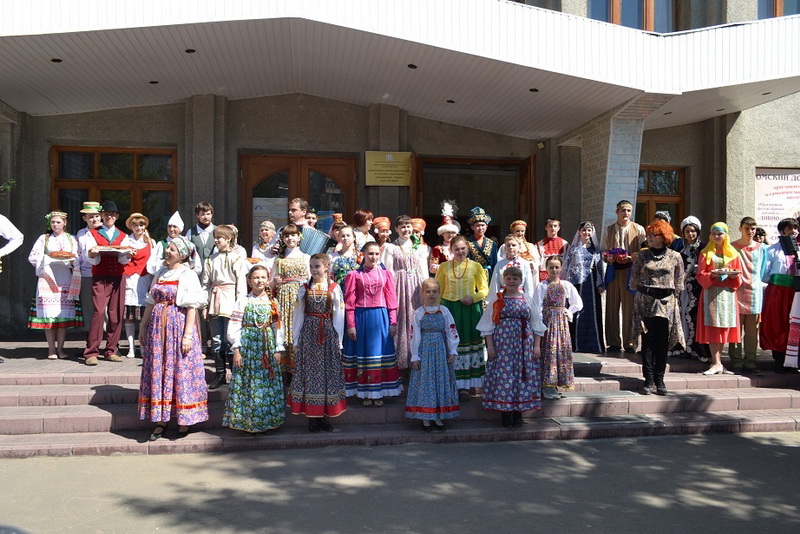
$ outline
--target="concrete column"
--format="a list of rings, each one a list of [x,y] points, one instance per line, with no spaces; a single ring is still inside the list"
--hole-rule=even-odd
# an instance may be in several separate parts
[[[210,202],[215,208],[215,219],[218,223],[235,221],[237,215],[238,183],[236,176],[226,177],[225,153],[227,98],[215,95],[194,95],[186,102],[185,123],[185,137],[184,174],[185,178],[179,187],[179,211],[193,214],[194,204],[204,200]],[[188,227],[193,221],[186,221]]]
[[[24,284],[31,273],[29,265],[26,260],[31,243],[31,235],[26,235],[26,239],[22,246],[9,256],[3,258],[3,272],[0,276],[0,332],[11,334],[19,334],[25,327],[25,318],[30,299],[24,297],[24,287],[31,284]],[[20,113],[0,100],[0,185],[14,179],[19,185],[18,154],[20,127]],[[0,197],[0,212],[22,230],[22,218],[24,207],[21,203],[22,197],[18,187]]]
[[[407,151],[407,116],[405,111],[397,107],[383,104],[371,104],[369,108],[369,149],[376,151]],[[362,160],[361,176],[358,199],[359,207],[368,207],[373,213],[387,216],[393,219],[398,215],[408,212],[409,200],[409,187],[376,186],[368,187],[364,186],[365,176],[365,171]],[[408,214],[414,217],[418,214]]]

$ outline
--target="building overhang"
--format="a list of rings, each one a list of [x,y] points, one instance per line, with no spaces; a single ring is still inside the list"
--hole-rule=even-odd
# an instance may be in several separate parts
[[[646,119],[646,128],[681,125],[745,109],[800,91],[800,58],[793,37],[800,34],[800,17],[786,17],[663,35],[649,33],[502,0],[409,0],[401,1],[361,0],[243,0],[231,3],[206,0],[120,2],[104,0],[74,2],[33,0],[0,3],[0,101],[31,115],[56,115],[181,102],[195,94],[217,94],[232,100],[297,93],[364,105],[383,103],[404,108],[410,115],[533,140],[559,137],[607,111],[646,94],[676,95]]]

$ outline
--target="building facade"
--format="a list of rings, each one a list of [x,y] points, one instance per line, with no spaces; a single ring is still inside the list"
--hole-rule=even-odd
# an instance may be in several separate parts
[[[755,213],[755,169],[800,169],[800,54],[790,36],[800,34],[800,18],[791,15],[794,3],[780,0],[675,1],[507,0],[238,2],[234,7],[204,0],[165,8],[148,0],[122,11],[100,0],[78,3],[25,2],[23,7],[0,6],[0,182],[13,178],[17,184],[0,208],[26,235],[26,245],[5,261],[0,281],[0,332],[21,332],[36,282],[25,255],[44,227],[43,214],[56,207],[70,212],[73,231],[80,227],[78,208],[84,200],[114,199],[122,210],[149,214],[157,237],[176,208],[190,224],[194,204],[204,199],[215,206],[215,221],[238,224],[246,247],[261,217],[280,218],[288,197],[305,196],[319,211],[350,214],[362,206],[390,218],[406,212],[437,224],[441,199],[456,199],[463,223],[470,208],[481,204],[494,218],[489,234],[503,238],[512,219],[529,219],[529,240],[542,238],[545,218],[560,217],[567,240],[582,219],[608,225],[619,198],[634,200],[639,221],[649,221],[656,209],[669,209],[674,223],[691,213],[706,224],[725,219],[734,228],[741,217]],[[412,152],[410,186],[366,186],[366,151]]]

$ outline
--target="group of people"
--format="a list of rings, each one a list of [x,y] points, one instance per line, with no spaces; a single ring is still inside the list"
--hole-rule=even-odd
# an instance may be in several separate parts
[[[462,234],[453,202],[442,202],[441,243],[431,247],[424,242],[425,221],[402,215],[393,221],[358,209],[350,225],[337,213],[328,233],[316,229],[307,201],[298,198],[288,201],[288,223],[280,228],[265,220],[249,254],[239,243],[235,225],[213,223],[214,207],[203,201],[195,207],[195,224],[186,232],[179,212],[169,218],[166,239],[156,242],[149,237],[147,215],[133,212],[125,221],[129,236],[116,227],[120,213],[113,201],[85,202],[81,213],[86,226],[74,237],[65,231],[68,214],[56,210],[47,215],[49,231],[38,238],[29,257],[39,279],[29,325],[46,331],[50,359],[64,358],[65,329],[88,322],[85,365],[123,360],[117,353],[123,325],[128,339],[128,357],[134,358],[136,325],[143,363],[138,415],[157,424],[150,439],[159,439],[171,419],[177,419],[179,437],[208,417],[207,392],[230,381],[223,425],[248,432],[262,432],[282,425],[287,404],[293,414],[308,416],[310,432],[332,431],[331,420],[347,410],[347,397],[358,397],[365,406],[379,406],[408,387],[405,416],[422,421],[423,430],[444,429],[444,421],[458,416],[460,404],[482,395],[483,408],[500,412],[504,427],[520,426],[523,413],[573,387],[572,352],[634,351],[641,336],[645,394],[666,394],[664,375],[668,354],[712,361],[706,374],[733,372],[721,365],[722,346],[728,344],[734,372],[759,373],[755,360],[760,325],[761,348],[772,350],[780,372],[794,369],[800,336],[800,309],[793,311],[795,264],[779,246],[756,242],[754,219],[742,219],[740,240],[731,242],[725,223],[714,223],[708,244],[700,241],[701,222],[692,216],[685,218],[676,237],[667,213],[661,211],[646,229],[631,220],[633,204],[622,200],[616,207],[617,222],[606,228],[601,244],[594,223],[582,221],[570,243],[559,236],[560,220],[546,220],[546,237],[533,244],[526,239],[527,223],[514,220],[501,244],[485,235],[492,217],[478,206],[468,213],[469,238]],[[210,350],[216,364],[213,380],[205,384],[203,349]],[[786,218],[777,228],[782,235],[797,235],[798,221]],[[605,291],[605,315],[600,303]]]

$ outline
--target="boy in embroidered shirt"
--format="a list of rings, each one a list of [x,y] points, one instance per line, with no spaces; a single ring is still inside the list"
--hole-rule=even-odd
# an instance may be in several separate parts
[[[248,294],[247,277],[250,263],[232,250],[236,232],[227,225],[220,225],[214,228],[214,241],[217,252],[211,255],[205,262],[201,279],[201,285],[208,295],[208,306],[203,311],[203,318],[210,323],[212,334],[212,348],[215,358],[215,377],[208,389],[216,389],[226,383],[226,359],[232,367],[232,354],[228,355],[229,347],[226,336],[229,320],[238,301]]]

